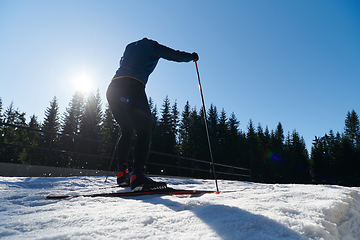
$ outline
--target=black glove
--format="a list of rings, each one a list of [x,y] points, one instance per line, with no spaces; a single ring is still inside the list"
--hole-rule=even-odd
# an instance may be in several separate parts
[[[194,61],[198,61],[199,59],[199,57],[197,53],[195,52],[192,53],[193,59]]]

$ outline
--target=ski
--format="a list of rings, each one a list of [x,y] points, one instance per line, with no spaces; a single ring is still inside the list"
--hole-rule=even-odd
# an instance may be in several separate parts
[[[99,189],[103,189],[118,188],[130,188],[130,185],[123,186],[117,185],[115,185],[113,186],[99,187]]]
[[[163,190],[149,191],[127,192],[123,192],[101,193],[90,194],[70,195],[49,195],[45,198],[50,199],[63,199],[67,198],[84,197],[131,197],[147,195],[181,195],[186,196],[206,194],[211,193],[215,194],[222,193],[217,191],[209,190],[183,190],[171,188],[168,188]]]
[[[90,188],[86,187],[82,187],[77,189],[71,189],[68,191],[86,191],[101,190],[108,189],[117,188],[130,189],[130,185],[123,186],[117,185],[112,185],[114,186],[97,187]]]

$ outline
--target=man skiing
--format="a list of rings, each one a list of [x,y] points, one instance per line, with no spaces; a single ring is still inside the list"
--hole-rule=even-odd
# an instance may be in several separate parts
[[[120,66],[108,87],[106,95],[111,110],[116,120],[121,127],[122,135],[119,141],[118,150],[118,166],[117,183],[121,186],[126,186],[130,185],[132,191],[145,191],[161,189],[166,189],[166,183],[162,182],[156,182],[146,176],[145,173],[146,164],[148,157],[151,138],[152,115],[151,114],[145,90],[149,75],[153,72],[160,58],[172,61],[181,62],[197,61],[199,58],[197,53],[190,53],[174,50],[144,37],[143,39],[127,45],[120,61]],[[135,130],[137,137],[134,152],[134,163],[131,175],[128,170],[127,158],[131,148],[131,141]]]

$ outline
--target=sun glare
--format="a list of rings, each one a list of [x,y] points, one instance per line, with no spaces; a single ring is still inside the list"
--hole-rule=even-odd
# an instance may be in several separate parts
[[[90,74],[86,72],[80,72],[74,76],[73,81],[72,79],[73,86],[75,89],[75,91],[80,91],[84,93],[87,93],[93,90],[94,90],[94,85],[93,80],[91,74]]]

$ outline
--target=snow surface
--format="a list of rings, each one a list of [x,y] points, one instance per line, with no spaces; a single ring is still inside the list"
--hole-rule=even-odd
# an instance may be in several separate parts
[[[338,186],[318,185],[298,185],[262,184],[220,180],[219,185],[220,190],[247,190],[229,193],[209,194],[193,197],[181,198],[174,196],[161,196],[157,195],[119,198],[120,197],[100,197],[94,198],[82,197],[57,200],[51,200],[44,198],[50,194],[86,194],[90,193],[124,191],[124,189],[115,188],[99,189],[100,187],[115,185],[116,178],[110,178],[107,185],[103,184],[104,177],[39,178],[8,177],[0,177],[0,239],[207,239],[324,239],[328,240],[337,239],[360,239],[360,188],[350,188]],[[154,178],[156,180],[166,181],[170,187],[186,189],[214,190],[215,185],[213,180]]]

